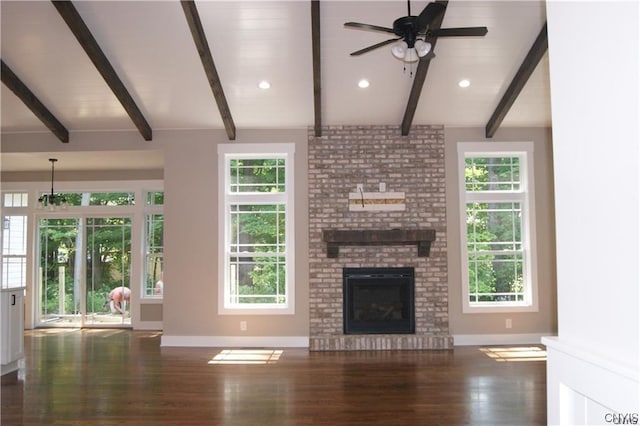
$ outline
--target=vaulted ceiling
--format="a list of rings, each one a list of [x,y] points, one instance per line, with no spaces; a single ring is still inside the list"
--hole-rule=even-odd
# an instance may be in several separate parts
[[[389,45],[356,57],[348,54],[389,38],[389,34],[343,27],[349,20],[391,28],[395,19],[407,14],[406,0],[381,1],[348,0],[230,1],[88,1],[64,2],[3,0],[0,4],[3,73],[1,123],[1,133],[53,131],[59,144],[65,138],[40,119],[15,93],[10,72],[72,138],[77,131],[139,130],[141,138],[152,141],[152,131],[166,129],[225,129],[232,140],[236,128],[289,128],[326,125],[395,124],[407,131],[412,124],[441,124],[459,127],[488,127],[497,112],[503,116],[493,120],[494,126],[525,127],[551,126],[546,38],[535,46],[546,24],[544,1],[448,1],[441,27],[487,26],[488,32],[484,37],[437,38],[435,58],[408,65],[391,56]],[[420,13],[429,2],[411,1],[412,16]],[[365,77],[371,83],[367,89],[359,88],[357,82]],[[265,79],[272,87],[265,91],[257,86]],[[468,78],[470,86],[462,89],[457,82]]]

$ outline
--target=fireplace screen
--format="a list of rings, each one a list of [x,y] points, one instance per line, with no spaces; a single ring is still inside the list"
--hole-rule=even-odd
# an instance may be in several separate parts
[[[343,268],[343,295],[344,334],[411,334],[415,333],[414,316],[414,268]]]

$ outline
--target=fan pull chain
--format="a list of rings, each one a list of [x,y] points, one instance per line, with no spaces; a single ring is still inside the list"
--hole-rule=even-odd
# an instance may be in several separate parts
[[[409,74],[410,74],[409,77],[412,78],[413,78],[413,63],[410,63]],[[407,63],[405,62],[403,62],[403,73],[406,74],[407,68]]]

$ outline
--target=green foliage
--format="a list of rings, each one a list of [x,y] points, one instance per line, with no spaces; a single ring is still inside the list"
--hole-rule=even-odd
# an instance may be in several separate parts
[[[107,294],[112,288],[122,285],[130,287],[131,225],[130,219],[110,217],[106,218],[88,218],[81,226],[80,219],[41,219],[39,228],[40,232],[40,262],[42,278],[41,306],[43,314],[59,313],[60,280],[64,278],[65,314],[76,313],[80,310],[80,288],[79,281],[74,279],[76,261],[86,262],[87,307],[88,311],[95,309],[101,311]],[[85,253],[77,252],[78,238],[83,238],[85,246]],[[106,194],[104,202],[121,197],[121,195]]]
[[[152,205],[163,205],[164,203],[164,192],[162,191],[156,191],[154,192],[148,192],[147,195],[147,204]]]
[[[135,202],[133,193],[123,192],[125,193],[118,193],[114,192],[104,193],[93,192],[91,193],[66,193],[64,194],[69,206],[118,206],[131,205]]]
[[[285,180],[285,159],[239,159],[230,161],[231,173],[231,180],[232,192],[283,192]]]
[[[156,282],[162,280],[163,266],[163,241],[164,215],[160,214],[147,215],[146,222],[146,245],[149,250],[146,257],[146,278],[145,289],[146,295],[153,295]]]

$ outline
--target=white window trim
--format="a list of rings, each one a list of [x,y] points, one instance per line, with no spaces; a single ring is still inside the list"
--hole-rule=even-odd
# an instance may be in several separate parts
[[[271,315],[276,314],[291,315],[295,313],[295,258],[294,163],[295,143],[238,144],[218,144],[218,194],[219,198],[218,225],[219,244],[218,249],[218,268],[219,272],[218,283],[218,313],[222,315]],[[232,305],[226,304],[225,294],[228,290],[229,282],[227,263],[228,256],[227,249],[230,239],[228,232],[227,220],[229,211],[229,186],[227,173],[230,158],[244,157],[249,158],[257,155],[263,155],[271,157],[286,157],[285,165],[286,181],[286,201],[287,215],[285,227],[286,243],[286,284],[287,304],[282,306],[262,304],[254,306],[248,304],[238,305]]]
[[[534,168],[534,142],[460,142],[457,147],[458,153],[459,202],[460,218],[461,259],[462,307],[463,313],[495,313],[518,312],[538,312],[538,294],[536,236],[535,201]],[[469,287],[466,212],[466,205],[468,200],[488,201],[500,201],[505,199],[505,194],[500,191],[479,193],[467,198],[464,178],[465,158],[469,156],[477,157],[496,156],[511,156],[519,155],[527,159],[520,164],[520,174],[525,177],[522,188],[523,192],[521,201],[522,209],[524,263],[523,268],[523,276],[530,284],[530,288],[524,302],[492,302],[485,303],[481,306],[473,305],[469,302]],[[507,199],[512,200],[514,195],[510,194]]]

